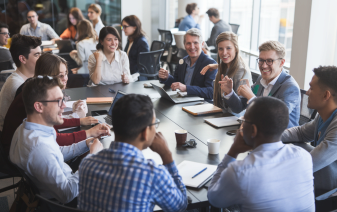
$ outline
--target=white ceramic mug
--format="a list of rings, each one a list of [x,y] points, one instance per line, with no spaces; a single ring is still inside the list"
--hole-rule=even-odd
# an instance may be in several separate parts
[[[219,154],[220,142],[220,140],[218,139],[207,139],[207,142],[209,154]]]

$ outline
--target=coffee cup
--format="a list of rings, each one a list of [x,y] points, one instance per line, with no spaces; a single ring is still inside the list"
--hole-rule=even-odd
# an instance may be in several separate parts
[[[208,149],[209,154],[219,154],[220,142],[220,140],[218,139],[207,139],[207,143]]]
[[[185,143],[187,139],[187,131],[182,129],[178,130],[175,130],[176,141],[178,146],[185,144]]]

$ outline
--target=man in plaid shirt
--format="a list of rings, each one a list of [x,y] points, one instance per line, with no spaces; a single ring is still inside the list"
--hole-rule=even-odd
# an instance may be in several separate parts
[[[134,212],[141,211],[153,211],[154,206],[158,205],[165,211],[184,211],[187,206],[187,202],[186,189],[179,174],[165,139],[160,132],[155,133],[160,121],[156,117],[151,100],[148,96],[131,94],[122,97],[116,103],[112,112],[114,131],[116,141],[111,143],[110,147],[82,161],[79,170],[80,181],[79,184],[78,207],[83,210],[92,211],[130,211]],[[162,159],[164,165],[159,165],[150,159],[145,159],[141,151],[148,147],[158,153]]]

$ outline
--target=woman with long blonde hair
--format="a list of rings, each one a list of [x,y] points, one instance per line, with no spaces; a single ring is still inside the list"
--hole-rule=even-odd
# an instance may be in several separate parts
[[[236,92],[241,83],[247,83],[248,80],[249,85],[252,85],[252,80],[251,73],[248,67],[245,63],[240,54],[238,43],[238,39],[237,35],[232,32],[223,32],[218,36],[216,40],[216,44],[218,49],[217,62],[219,64],[211,64],[203,68],[202,72],[200,73],[205,74],[207,70],[211,71],[217,69],[218,69],[214,84],[213,95],[214,105],[215,105],[224,109],[228,108],[222,99],[225,95],[230,95],[225,92],[223,88],[225,86],[222,82],[226,76],[233,80],[233,90]]]

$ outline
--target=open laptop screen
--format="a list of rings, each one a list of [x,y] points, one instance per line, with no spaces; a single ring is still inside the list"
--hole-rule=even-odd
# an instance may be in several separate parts
[[[126,94],[120,91],[118,91],[109,110],[108,114],[111,118],[112,116],[112,111],[115,104],[118,100],[119,99],[125,95],[126,95]]]

